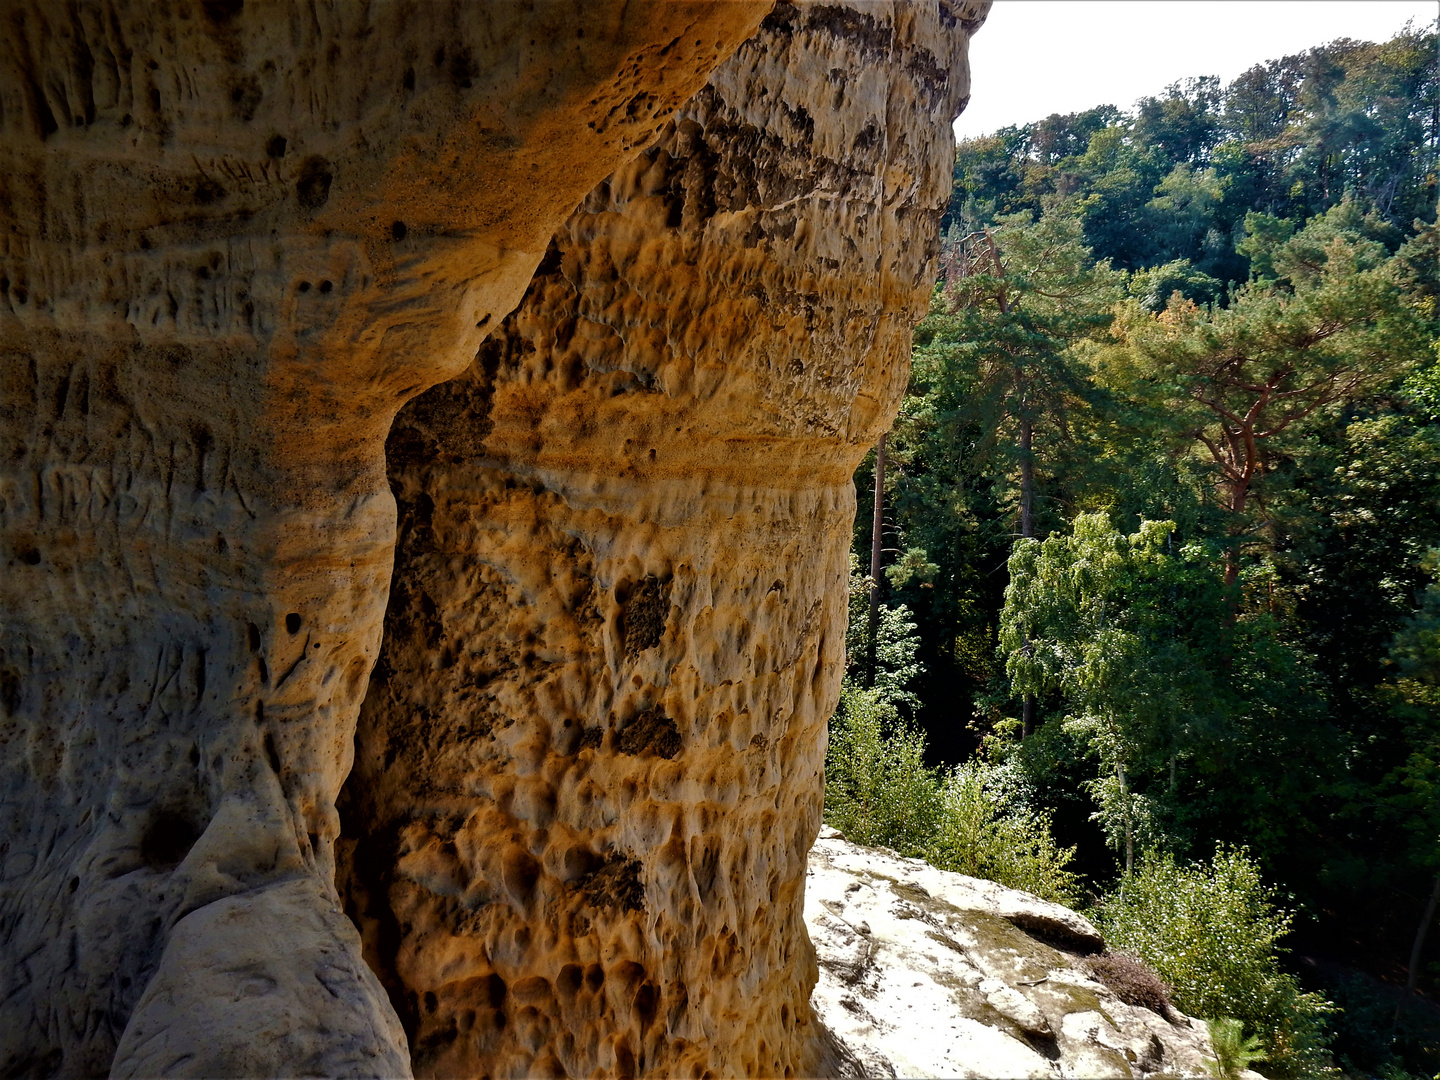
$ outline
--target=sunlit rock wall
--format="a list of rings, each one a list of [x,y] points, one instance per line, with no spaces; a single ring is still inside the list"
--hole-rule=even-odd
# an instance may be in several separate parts
[[[891,419],[907,381],[910,332],[930,297],[938,217],[951,189],[952,120],[968,94],[967,42],[984,5],[942,2],[781,5],[668,124],[657,143],[594,187],[556,235],[525,296],[460,377],[419,397],[401,412],[387,444],[389,476],[400,506],[399,545],[382,651],[360,718],[355,766],[342,800],[341,876],[349,912],[410,1036],[417,1075],[804,1075],[818,1066],[808,998],[817,970],[802,918],[806,855],[820,825],[825,722],[836,701],[844,659],[847,551],[855,506],[851,472]]]
[[[586,192],[649,140],[770,9],[769,2],[392,3],[98,0],[80,4],[0,2],[0,1075],[402,1075],[409,1067],[403,1032],[340,909],[333,882],[337,794],[350,766],[355,718],[379,647],[396,529],[382,446],[397,408],[430,386],[464,371],[483,339],[520,300],[552,233]]]

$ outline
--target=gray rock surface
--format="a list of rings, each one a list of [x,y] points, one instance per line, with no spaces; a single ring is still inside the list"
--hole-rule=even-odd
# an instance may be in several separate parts
[[[810,1002],[818,1020],[831,1032],[850,1073],[875,1077],[1055,1078],[1210,1077],[1205,1061],[1213,1059],[1204,1023],[1172,1012],[1169,1018],[1124,1002],[1087,972],[1083,956],[1103,945],[1094,927],[1073,911],[991,882],[942,871],[882,849],[859,847],[826,828],[810,853],[805,902],[806,925],[817,953],[821,977]]]
[[[138,1080],[160,1076],[233,1077],[321,1076],[339,1078],[404,1076],[410,1069],[404,1034],[375,975],[359,958],[358,935],[333,900],[306,876],[212,902],[182,918],[171,932],[170,945],[125,1029],[111,1074],[116,1080]]]

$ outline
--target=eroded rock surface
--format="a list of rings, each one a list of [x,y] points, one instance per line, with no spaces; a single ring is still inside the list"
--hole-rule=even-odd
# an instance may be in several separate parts
[[[386,996],[359,959],[358,937],[339,922],[333,878],[337,794],[351,764],[353,726],[380,643],[396,522],[382,448],[397,408],[470,364],[482,339],[520,300],[554,230],[588,190],[649,140],[770,9],[769,2],[406,3],[106,2],[72,5],[7,1],[0,6],[0,1072],[8,1076],[266,1073],[393,1074],[408,1058]],[[237,1009],[209,1013],[192,999],[233,986]],[[280,1023],[284,1037],[276,1058],[252,1044]]]
[[[938,217],[950,189],[952,119],[968,94],[967,44],[983,4],[866,2],[780,6],[675,116],[652,147],[597,185],[556,235],[525,297],[460,377],[421,396],[401,413],[387,447],[401,526],[383,651],[361,715],[354,772],[345,787],[341,877],[367,950],[409,1033],[417,1075],[813,1075],[819,1050],[808,1002],[817,969],[802,921],[806,853],[820,823],[825,722],[836,702],[844,659],[846,554],[855,507],[852,469],[889,423],[907,381],[910,329],[929,301]]]
[[[881,849],[858,847],[827,828],[810,853],[804,916],[819,959],[820,977],[811,1005],[842,1047],[852,1073],[875,1077],[1063,1078],[1208,1077],[1213,1057],[1204,1023],[1167,1009],[1168,1015],[1124,1002],[1087,968],[1085,955],[1101,947],[1101,937],[1084,918],[1067,909],[989,882],[939,870]]]

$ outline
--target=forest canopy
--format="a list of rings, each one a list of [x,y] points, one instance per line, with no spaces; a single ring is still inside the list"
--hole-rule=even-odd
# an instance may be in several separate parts
[[[1200,874],[1222,844],[1293,906],[1294,976],[1335,1003],[1305,1014],[1344,1068],[1430,1076],[1440,1069],[1440,1034],[1388,1013],[1391,992],[1434,993],[1440,980],[1436,938],[1416,934],[1440,887],[1440,372],[1439,276],[1440,69],[1435,29],[1411,27],[1383,44],[1343,40],[1255,67],[1227,85],[1208,77],[1177,83],[1125,111],[1109,105],[1007,129],[959,145],[931,314],[916,330],[909,390],[885,445],[879,544],[868,513],[857,518],[846,709],[837,714],[838,747],[860,746],[844,724],[864,715],[872,755],[885,709],[913,780],[921,735],[936,778],[933,825],[909,849],[957,865],[938,838],[953,804],[973,817],[995,789],[994,835],[1023,822],[1068,896],[1084,885],[1121,920],[1111,892],[1129,874]],[[875,492],[876,454],[855,475],[862,503]],[[865,781],[850,762],[844,793],[853,816]]]

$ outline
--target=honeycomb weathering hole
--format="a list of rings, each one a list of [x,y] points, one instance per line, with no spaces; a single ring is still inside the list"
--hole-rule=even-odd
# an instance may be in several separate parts
[[[625,654],[631,658],[658,645],[663,636],[670,609],[671,582],[649,575],[632,586],[623,608],[621,619],[621,632]]]
[[[170,808],[161,810],[154,814],[141,837],[140,846],[140,855],[145,864],[154,869],[172,869],[182,861],[198,839],[203,830],[193,822],[191,815],[179,809]]]
[[[682,739],[675,721],[658,710],[650,709],[641,712],[620,734],[615,745],[620,753],[635,756],[650,754],[666,759],[673,759],[681,752]]]

